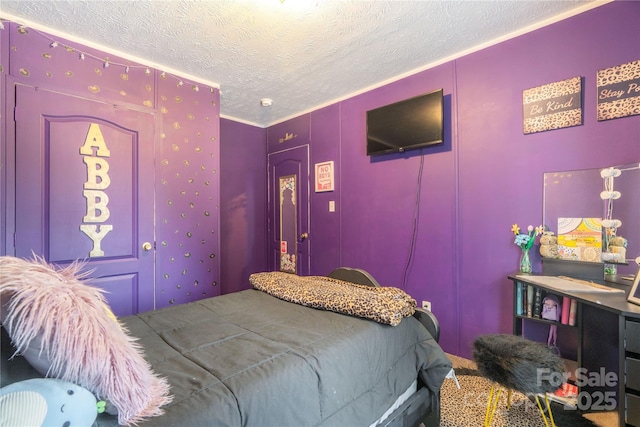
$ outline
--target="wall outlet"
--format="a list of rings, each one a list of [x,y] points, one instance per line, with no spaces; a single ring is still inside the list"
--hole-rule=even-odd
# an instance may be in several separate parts
[[[429,301],[422,301],[422,308],[427,310],[431,311],[431,302]]]

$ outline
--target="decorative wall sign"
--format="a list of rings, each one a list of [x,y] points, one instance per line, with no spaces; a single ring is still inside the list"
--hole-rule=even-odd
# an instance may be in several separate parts
[[[87,179],[84,185],[83,195],[86,200],[86,213],[79,227],[93,242],[93,249],[89,252],[89,257],[104,257],[105,253],[101,246],[101,242],[108,233],[113,230],[113,225],[103,224],[110,218],[110,211],[108,207],[109,197],[105,191],[110,185],[109,166],[108,159],[111,155],[98,123],[91,123],[84,143],[80,148],[83,162],[87,165]]]
[[[640,114],[640,60],[601,70],[597,72],[597,92],[598,96],[597,109],[598,121],[601,121]]]
[[[315,164],[315,192],[321,192],[334,191],[334,161],[329,161]]]
[[[581,125],[583,120],[582,97],[582,77],[575,77],[569,79],[529,89],[523,91],[523,132],[527,134]]]
[[[558,218],[558,257],[562,259],[591,262],[599,262],[601,258],[602,246],[602,222],[601,218]]]
[[[298,136],[297,134],[286,132],[284,137],[280,138],[279,138],[278,142],[281,143],[297,138]]]

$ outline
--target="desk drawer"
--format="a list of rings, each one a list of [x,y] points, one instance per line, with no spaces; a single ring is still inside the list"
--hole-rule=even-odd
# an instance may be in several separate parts
[[[626,357],[626,387],[636,390],[640,393],[640,360],[630,357]]]
[[[640,353],[640,322],[636,322],[628,320],[626,322],[626,329],[625,333],[626,343],[626,350],[631,352]]]
[[[640,427],[640,396],[638,396],[627,393],[626,396],[626,423],[631,426]]]

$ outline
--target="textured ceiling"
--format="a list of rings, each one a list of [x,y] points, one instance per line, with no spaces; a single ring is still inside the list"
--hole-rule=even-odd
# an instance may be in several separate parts
[[[349,96],[508,36],[600,4],[585,0],[457,1],[426,1],[303,0],[203,1],[182,0],[160,1],[82,1],[0,0],[0,11],[3,16],[92,45],[106,47],[114,54],[125,53],[128,58],[194,78],[200,82],[219,85],[221,92],[221,115],[262,127]],[[272,107],[260,107],[261,98],[272,98]]]

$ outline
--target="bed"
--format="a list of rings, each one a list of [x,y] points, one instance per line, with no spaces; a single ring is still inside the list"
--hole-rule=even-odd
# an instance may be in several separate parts
[[[137,337],[150,367],[169,382],[173,401],[163,407],[164,415],[145,419],[139,426],[398,426],[439,426],[440,413],[439,389],[451,368],[451,363],[437,342],[440,332],[437,320],[430,311],[419,309],[393,326],[362,318],[314,308],[283,300],[255,288],[119,319],[133,337]],[[3,330],[2,361],[2,385],[38,375],[20,356],[8,359],[14,351]],[[364,270],[341,268],[330,273],[330,278],[373,287],[380,285]],[[118,417],[104,413],[97,416],[94,427],[118,426]]]

